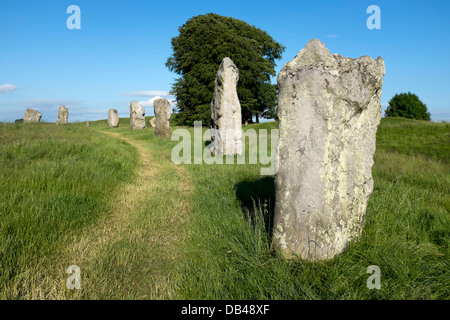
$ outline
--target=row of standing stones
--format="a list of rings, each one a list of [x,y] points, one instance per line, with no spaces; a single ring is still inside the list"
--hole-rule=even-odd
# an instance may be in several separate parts
[[[23,122],[24,123],[37,123],[41,121],[42,115],[39,111],[29,108],[27,108],[24,115]],[[58,117],[56,123],[57,124],[67,124],[68,122],[68,118],[69,114],[68,109],[66,106],[63,105],[59,107],[58,113]],[[16,120],[16,123],[21,121],[20,120]]]
[[[165,98],[154,101],[155,117],[150,122],[151,126],[155,128],[155,135],[162,138],[170,138],[170,126],[169,121],[171,114],[169,101]],[[130,104],[130,126],[132,130],[144,129],[146,127],[145,118],[145,109],[140,104],[133,100]],[[30,108],[27,108],[24,115],[23,123],[39,123],[43,115],[38,111]],[[117,128],[119,125],[119,112],[115,109],[110,109],[108,112],[108,126],[111,128]],[[69,112],[66,106],[63,105],[59,107],[58,117],[56,123],[57,124],[67,124],[68,120]],[[88,127],[91,125],[87,121],[86,126]],[[16,122],[20,122],[18,119]]]
[[[365,220],[366,209],[373,190],[372,168],[376,141],[376,132],[381,119],[381,99],[383,79],[385,72],[384,60],[380,57],[376,60],[367,56],[355,59],[347,58],[337,54],[332,55],[322,42],[313,38],[294,59],[286,64],[278,75],[279,96],[278,100],[279,138],[276,156],[275,194],[276,198],[272,245],[280,249],[285,258],[299,257],[309,261],[329,260],[340,253],[361,236]],[[223,59],[216,75],[215,88],[211,105],[211,152],[224,155],[243,154],[241,108],[236,89],[240,71],[229,57]],[[170,138],[170,104],[165,98],[154,101],[155,117],[151,121],[156,137]],[[130,129],[135,130],[145,129],[145,109],[133,100],[130,104]],[[108,125],[112,128],[119,126],[119,114],[114,108],[108,112]],[[67,123],[68,110],[62,105],[57,123]],[[42,115],[26,110],[26,122],[39,120]]]
[[[272,245],[280,249],[285,258],[299,257],[309,261],[329,260],[345,250],[350,244],[361,236],[365,220],[366,209],[373,189],[372,169],[376,142],[376,132],[381,119],[381,105],[380,101],[385,70],[384,60],[380,57],[376,60],[367,56],[355,59],[347,58],[337,54],[332,55],[322,42],[313,38],[294,59],[286,64],[278,75],[279,95],[278,99],[279,139],[275,162],[276,171],[275,180],[275,212],[272,236]],[[241,109],[236,89],[240,71],[229,58],[224,58],[216,76],[215,89],[211,106],[211,150],[223,154],[242,154]]]
[[[168,100],[164,98],[158,99],[153,102],[154,108],[154,112],[155,116],[150,122],[151,126],[155,128],[155,135],[160,138],[170,138],[171,134],[170,129],[170,121],[171,113],[170,104]],[[130,104],[130,128],[133,130],[140,130],[146,128],[145,115],[145,110],[137,101],[132,101]]]

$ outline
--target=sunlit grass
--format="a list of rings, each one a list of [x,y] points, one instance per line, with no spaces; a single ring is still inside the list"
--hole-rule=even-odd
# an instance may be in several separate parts
[[[52,124],[22,125],[0,124],[0,131],[0,297],[5,298],[25,294],[24,289],[38,276],[36,266],[62,246],[60,242],[67,234],[80,232],[82,228],[93,223],[101,216],[108,213],[108,196],[122,183],[133,178],[133,171],[136,164],[135,152],[131,146],[95,133],[81,126],[56,126]]]
[[[274,177],[261,177],[258,165],[236,166],[215,165],[189,166],[195,189],[193,200],[196,210],[189,229],[191,240],[188,253],[179,273],[180,297],[191,299],[445,299],[450,297],[449,252],[450,212],[450,176],[448,143],[436,144],[449,139],[448,124],[430,124],[417,121],[383,119],[378,135],[378,144],[373,171],[375,187],[367,212],[367,220],[362,239],[332,261],[316,263],[297,261],[286,261],[270,248],[270,234],[274,200]],[[382,273],[381,290],[368,290],[366,283],[369,276],[366,272],[369,265],[378,265]],[[274,124],[268,123],[249,127],[275,128]]]
[[[450,209],[449,125],[401,119],[383,119],[378,132],[373,174],[375,186],[367,211],[366,225],[361,239],[331,261],[314,263],[282,259],[271,247],[271,231],[275,198],[273,176],[261,176],[261,164],[197,164],[176,166],[171,161],[171,151],[179,142],[155,138],[153,128],[130,132],[128,119],[120,119],[120,128],[109,130],[105,121],[90,122],[90,129],[83,123],[60,126],[44,124],[26,126],[2,124],[0,128],[0,298],[55,297],[85,299],[415,299],[448,299],[450,295],[449,255]],[[44,266],[52,265],[65,266],[72,261],[64,253],[79,238],[87,245],[88,258],[82,259],[84,274],[82,291],[73,293],[63,287],[67,276],[62,268],[57,283],[48,285],[57,292],[43,290],[41,278],[48,276]],[[368,290],[366,283],[369,276],[366,272],[369,265],[378,265],[381,270],[381,290]],[[276,122],[245,126],[244,129],[277,129]],[[140,154],[147,154],[146,162],[138,159]],[[135,191],[134,202],[125,201]],[[104,135],[115,132],[118,136]]]

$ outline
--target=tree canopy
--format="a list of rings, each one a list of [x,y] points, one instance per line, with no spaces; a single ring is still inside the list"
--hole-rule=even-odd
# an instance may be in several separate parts
[[[424,120],[430,121],[431,119],[430,114],[427,110],[426,105],[419,99],[417,95],[407,92],[409,93],[403,93],[397,94],[389,101],[389,105],[385,112],[385,117],[402,117],[411,119]]]
[[[269,118],[273,117],[277,103],[277,86],[270,83],[271,76],[275,76],[275,60],[281,59],[281,55],[285,48],[264,31],[241,20],[210,13],[191,18],[184,25],[179,28],[179,35],[171,40],[173,54],[167,59],[166,66],[173,72],[181,76],[173,84],[171,93],[176,97],[178,112],[175,116],[176,124],[192,125],[194,121],[201,121],[205,124],[209,124],[210,118],[210,105],[213,95],[216,73],[223,58],[230,57],[239,69],[239,79],[237,90],[241,104],[243,121],[251,121],[253,115]]]

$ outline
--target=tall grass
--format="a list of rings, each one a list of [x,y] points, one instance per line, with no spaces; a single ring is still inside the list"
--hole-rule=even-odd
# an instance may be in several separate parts
[[[373,176],[375,181],[362,238],[331,261],[311,263],[298,260],[285,260],[271,246],[271,233],[275,200],[273,176],[261,176],[261,164],[196,164],[176,166],[171,162],[171,151],[178,142],[154,138],[153,128],[133,133],[128,128],[128,119],[121,119],[120,128],[113,131],[146,149],[149,157],[147,165],[153,172],[148,176],[150,180],[141,191],[135,205],[127,212],[118,234],[109,237],[90,262],[80,295],[66,294],[68,298],[97,299],[144,299],[148,298],[183,299],[448,299],[450,295],[449,252],[450,230],[450,172],[449,125],[401,119],[383,119],[378,132]],[[122,192],[121,185],[132,185],[137,181],[139,167],[136,147],[98,131],[107,131],[106,121],[92,122],[89,130],[82,123],[57,127],[51,124],[29,125],[0,125],[0,298],[20,298],[29,296],[30,280],[44,274],[35,272],[43,260],[56,261],[63,245],[68,245],[67,235],[85,230],[86,242],[90,240],[88,231],[97,226],[100,217],[109,214],[117,190]],[[367,267],[377,265],[381,270],[381,290],[369,290],[366,284],[368,278]],[[278,126],[274,122],[243,127],[254,129],[274,129]]]
[[[69,233],[76,233],[85,226],[94,223],[98,217],[108,213],[108,196],[122,183],[133,178],[133,171],[136,164],[135,150],[128,145],[88,130],[81,125],[56,126],[52,124],[22,125],[0,124],[0,298],[8,298],[25,294],[33,278],[39,276],[37,270],[41,262],[50,256],[60,248],[62,239]]]
[[[437,143],[447,141],[449,135],[448,124],[430,124],[416,121],[383,119],[378,135],[378,144],[373,171],[375,187],[367,212],[367,220],[361,240],[353,244],[342,254],[330,261],[313,263],[301,261],[286,261],[270,248],[271,221],[273,214],[274,194],[273,177],[260,177],[259,165],[210,165],[188,166],[193,180],[195,210],[188,231],[191,239],[186,256],[180,267],[178,286],[180,298],[197,299],[446,299],[450,298],[449,249],[450,218],[449,213],[450,176],[448,143]],[[367,269],[370,265],[378,265],[382,271],[381,290],[369,290],[366,284],[368,278]],[[274,124],[263,124],[265,128]]]

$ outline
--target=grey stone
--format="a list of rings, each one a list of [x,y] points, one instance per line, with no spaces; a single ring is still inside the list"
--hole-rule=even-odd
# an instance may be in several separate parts
[[[67,124],[68,122],[68,120],[69,112],[67,107],[63,105],[59,106],[58,117],[56,121],[56,124]]]
[[[279,142],[276,162],[277,172],[275,179],[276,197],[273,237],[273,245],[280,248],[285,257],[293,257],[297,256],[310,261],[327,260],[344,251],[352,241],[357,240],[361,235],[365,220],[366,209],[373,189],[373,181],[371,171],[375,149],[376,133],[381,117],[381,106],[380,101],[383,79],[385,72],[384,60],[380,57],[376,60],[366,56],[356,59],[346,58],[336,54],[332,55],[322,42],[312,39],[298,55],[284,66],[278,77],[279,95],[278,115],[279,119]]]
[[[134,101],[133,100],[130,104],[130,128],[133,130],[140,130],[145,128],[146,127],[145,118],[145,110],[138,102]]]
[[[211,143],[209,147],[211,152],[225,155],[242,154],[242,123],[241,108],[237,93],[236,86],[239,79],[239,70],[230,58],[226,57],[223,60],[217,72],[215,82],[215,88],[211,105],[211,126],[210,130],[211,136]]]
[[[171,116],[170,104],[167,99],[163,98],[164,99],[158,99],[153,102],[155,115],[155,136],[162,138],[168,138],[171,136],[170,129],[170,125],[169,120]]]
[[[119,127],[119,114],[117,110],[115,109],[109,109],[108,114],[108,126],[111,128],[115,128]]]
[[[90,122],[88,122],[90,121],[86,122],[86,128],[90,128]]]
[[[154,128],[156,127],[156,117],[153,117],[150,121],[150,125]]]
[[[25,112],[23,122],[26,123],[37,123],[41,121],[42,115],[39,111],[29,108],[27,108]]]

